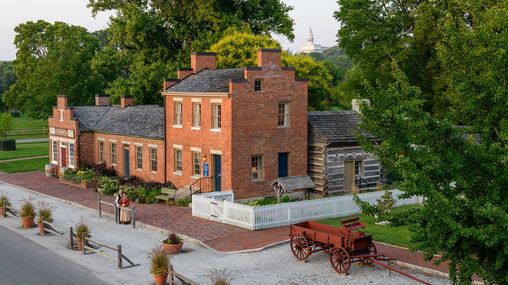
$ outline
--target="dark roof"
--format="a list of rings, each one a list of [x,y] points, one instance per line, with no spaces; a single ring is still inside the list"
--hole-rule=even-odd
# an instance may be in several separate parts
[[[116,134],[128,136],[133,136],[160,139],[164,138],[164,111],[162,107],[155,105],[149,105],[129,106],[123,109],[117,105],[111,106],[89,106],[73,107],[73,117],[79,120],[79,125],[80,131],[92,131]]]
[[[375,137],[359,129],[359,125],[361,120],[359,115],[356,111],[350,110],[343,110],[341,111],[329,111],[309,112],[308,115],[309,130],[317,139],[322,141],[328,145],[354,145],[358,143],[357,135],[362,135],[372,141],[378,141]]]
[[[244,79],[243,68],[235,68],[231,69],[206,69],[187,77],[165,90],[168,92],[229,92],[229,84],[230,80]]]
[[[286,191],[287,192],[295,190],[306,189],[311,189],[317,187],[309,176],[305,175],[306,176],[296,176],[280,177],[276,179],[271,183],[272,185],[276,184]]]

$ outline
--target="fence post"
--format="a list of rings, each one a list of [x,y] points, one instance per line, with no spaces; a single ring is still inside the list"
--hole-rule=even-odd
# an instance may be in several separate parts
[[[131,215],[132,225],[134,229],[136,224],[135,213],[135,207],[133,206],[131,206]]]
[[[172,264],[169,264],[169,285],[174,285],[175,283],[174,284],[173,268]]]
[[[121,245],[117,245],[118,259],[118,268],[121,269],[122,269],[122,252]]]
[[[86,254],[86,250],[85,246],[86,244],[85,235],[83,232],[81,236],[82,248],[82,254],[84,255]]]
[[[6,217],[6,201],[3,201],[2,206],[1,204],[1,208],[3,208],[3,210],[2,217]]]
[[[71,225],[69,232],[69,239],[68,243],[69,241],[68,247],[69,249],[73,249],[73,228]]]
[[[100,196],[97,196],[98,209],[99,217],[102,217],[101,200]]]

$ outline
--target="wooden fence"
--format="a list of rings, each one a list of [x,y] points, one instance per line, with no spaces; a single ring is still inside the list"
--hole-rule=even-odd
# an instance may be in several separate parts
[[[170,263],[169,270],[169,275],[168,277],[169,281],[169,285],[175,285],[179,284],[188,285],[197,285],[197,283],[195,283],[186,277],[174,271],[173,267]],[[176,283],[175,280],[176,279],[181,283]]]
[[[349,195],[279,204],[275,205],[258,206],[254,207],[238,203],[234,203],[234,194],[231,192],[219,192],[215,198],[214,193],[207,193],[207,195],[193,195],[192,202],[192,214],[194,216],[217,221],[253,230],[257,230],[289,225],[305,221],[339,217],[343,217],[361,213],[359,207],[354,203],[352,195]],[[389,190],[396,200],[396,205],[421,204],[422,200],[421,197],[414,197],[402,199],[397,199],[402,192],[398,190]],[[379,192],[362,193],[358,195],[361,199],[372,204],[383,195],[385,191],[377,191]]]
[[[48,134],[48,129],[47,127],[44,127],[40,128],[20,128],[12,130],[7,133],[7,136],[28,135],[45,134]]]

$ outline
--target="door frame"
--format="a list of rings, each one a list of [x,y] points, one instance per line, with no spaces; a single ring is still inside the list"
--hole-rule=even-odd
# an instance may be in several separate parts
[[[129,178],[130,176],[130,144],[122,144],[123,166],[123,171],[124,177]],[[128,156],[126,156],[126,151],[128,152]],[[127,165],[127,161],[129,162]],[[129,175],[126,175],[127,174]]]
[[[356,185],[355,172],[354,164],[354,160],[349,160],[351,161],[344,161],[343,171],[343,175],[344,181],[343,179],[344,190],[347,191],[351,192]],[[347,170],[349,167],[349,176]]]
[[[290,176],[290,172],[289,163],[290,161],[289,152],[279,152],[277,158],[278,158],[277,163],[278,161],[278,165],[277,172],[278,170],[277,176],[280,177],[286,177]],[[281,154],[285,154],[286,158],[286,176],[280,176],[280,156]]]
[[[213,180],[213,190],[215,193],[215,191],[219,192],[222,191],[222,155],[220,154],[211,154],[212,156],[212,160],[213,176],[212,174]],[[218,179],[217,178],[217,165],[216,160],[218,156],[219,158],[220,163],[219,167],[220,171],[219,170],[220,175]],[[217,184],[219,185],[219,189],[217,191]]]
[[[61,141],[60,143],[59,152],[59,163],[60,167],[64,167],[68,167],[68,157],[67,145],[66,143]],[[66,165],[64,166],[62,164],[62,149],[66,148],[64,149],[66,149],[65,154],[66,154],[65,161],[66,161]]]

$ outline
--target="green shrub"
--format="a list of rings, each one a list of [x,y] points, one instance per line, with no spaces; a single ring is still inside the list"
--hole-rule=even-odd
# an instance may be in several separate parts
[[[54,222],[53,221],[52,214],[53,207],[48,203],[49,202],[43,201],[39,203],[38,214],[38,223],[42,223],[42,221],[46,221],[50,223]]]
[[[89,237],[90,237],[90,229],[87,220],[83,217],[81,217],[79,222],[75,225],[75,233],[76,237],[81,238],[82,236]]]
[[[20,213],[21,217],[34,217],[36,216],[35,207],[33,202],[33,198],[29,197],[22,200],[22,201]]]
[[[89,182],[95,179],[96,175],[94,171],[88,169],[82,170],[77,170],[69,168],[67,168],[64,172],[63,178],[66,180],[71,181],[77,183],[85,182]]]
[[[117,179],[111,177],[103,176],[98,178],[98,191],[106,195],[112,195],[118,192],[119,187],[119,183]]]
[[[187,207],[192,201],[192,198],[190,197],[185,197],[185,198],[177,200],[176,200],[175,204],[178,206],[183,206]]]
[[[2,192],[0,192],[0,207],[3,207],[5,202],[5,206],[10,207],[8,206],[12,206],[11,205],[7,196]]]
[[[163,241],[163,243],[168,244],[180,244],[182,243],[182,239],[176,234],[174,233],[170,233],[172,234],[169,234],[168,238]]]
[[[277,204],[277,198],[275,197],[263,197],[265,198],[258,199],[247,203],[247,205],[252,206],[259,206],[272,205]],[[297,201],[297,199],[293,197],[285,195],[281,197],[280,202],[283,203],[293,202]]]
[[[391,212],[386,214],[383,218],[388,221],[389,221],[391,226],[402,226],[407,225],[414,224],[418,223],[418,212],[421,210],[418,208],[411,208],[406,210],[395,212]]]
[[[153,275],[164,274],[168,274],[169,270],[169,267],[170,263],[168,255],[163,249],[161,245],[157,245],[159,246],[154,247],[149,254],[149,256],[151,263],[150,267],[150,271]]]

